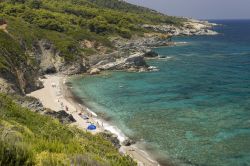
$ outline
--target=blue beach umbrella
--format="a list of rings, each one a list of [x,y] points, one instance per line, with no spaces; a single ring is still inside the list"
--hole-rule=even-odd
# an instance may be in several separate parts
[[[89,125],[87,129],[90,130],[96,130],[96,126],[92,124],[90,125]]]

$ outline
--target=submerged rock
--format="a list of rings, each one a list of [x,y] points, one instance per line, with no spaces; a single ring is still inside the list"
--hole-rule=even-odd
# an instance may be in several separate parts
[[[148,51],[150,52],[146,52],[144,55],[144,57],[151,58],[158,57],[158,53],[157,53],[153,51]]]

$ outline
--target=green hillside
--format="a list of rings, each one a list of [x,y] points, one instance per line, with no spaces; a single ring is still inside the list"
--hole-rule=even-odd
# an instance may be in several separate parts
[[[120,36],[125,38],[129,38],[134,35],[142,35],[146,30],[141,28],[141,25],[145,23],[156,24],[163,24],[161,23],[180,25],[183,19],[163,15],[147,9],[116,0],[3,0],[0,4],[0,19],[5,20],[8,24],[8,30],[12,37],[22,42],[22,45],[27,49],[31,47],[33,42],[42,38],[47,39],[53,43],[60,52],[67,60],[71,60],[76,56],[82,56],[88,54],[90,50],[85,50],[80,47],[80,41],[85,39],[97,41],[108,47],[112,47],[109,42],[108,37],[113,36]]]
[[[0,77],[4,78],[13,85],[12,89],[18,89],[23,94],[36,89],[34,86],[38,76],[40,61],[37,53],[40,51],[37,47],[40,41],[47,41],[54,48],[54,53],[58,55],[63,59],[63,63],[67,65],[76,62],[80,62],[84,59],[87,60],[89,56],[99,53],[101,47],[103,55],[117,50],[110,41],[110,38],[117,37],[128,38],[141,36],[150,31],[142,28],[142,24],[171,24],[177,26],[182,25],[183,19],[164,15],[149,9],[126,3],[127,2],[116,0],[1,0],[0,5]],[[89,48],[82,45],[86,41],[96,42],[96,46]]]
[[[118,152],[111,144],[111,143],[105,140],[100,136],[93,136],[92,134],[86,133],[75,128],[60,124],[58,120],[55,120],[49,117],[32,112],[14,103],[10,97],[0,94],[0,149],[0,165],[3,166],[13,165],[17,166],[34,165],[95,165],[106,166],[104,165],[123,166],[131,166],[136,165],[130,158],[121,156]]]

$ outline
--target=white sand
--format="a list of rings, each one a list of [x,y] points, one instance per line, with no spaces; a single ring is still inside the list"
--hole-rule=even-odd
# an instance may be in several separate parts
[[[77,122],[71,124],[85,131],[91,123],[97,125],[97,130],[89,131],[94,134],[104,131],[106,129],[117,135],[120,141],[123,141],[126,137],[119,132],[115,127],[110,125],[104,121],[99,119],[98,118],[95,113],[93,113],[85,106],[75,102],[67,89],[68,87],[64,85],[66,81],[67,77],[60,75],[46,75],[46,79],[41,80],[45,87],[41,89],[28,94],[28,96],[32,96],[39,99],[42,103],[44,107],[49,108],[55,111],[66,110],[66,105],[68,108],[68,113],[72,115]],[[145,152],[139,149],[135,145],[127,147],[122,146],[120,150],[121,152],[130,156],[136,161],[137,161],[139,166],[155,166],[160,165],[156,161],[152,160],[149,155]],[[84,120],[79,114],[88,115],[89,120]]]

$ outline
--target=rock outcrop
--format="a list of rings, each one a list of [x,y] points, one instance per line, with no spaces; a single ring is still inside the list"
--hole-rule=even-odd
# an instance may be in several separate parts
[[[97,68],[94,68],[90,70],[90,74],[93,75],[100,74],[101,71]]]
[[[150,25],[146,24],[142,26],[143,28],[157,32],[167,34],[171,36],[179,36],[184,35],[182,36],[200,35],[214,35],[218,34],[218,33],[210,29],[217,24],[213,24],[206,21],[202,21],[191,19],[189,19],[185,22],[184,22],[182,26],[176,27],[178,26],[168,25]]]
[[[66,62],[63,57],[60,56],[60,52],[58,52],[51,42],[47,40],[41,40],[33,44],[33,50],[28,52],[30,56],[34,56],[36,61],[39,65],[41,75],[42,74],[50,74],[60,72],[64,74],[69,75],[78,74],[86,71],[87,65],[86,61],[82,58],[80,57],[76,60],[72,62]]]
[[[147,58],[154,58],[159,56],[158,53],[157,53],[153,51],[148,51],[150,52],[146,52],[143,56]]]
[[[117,136],[109,131],[106,130],[103,132],[99,134],[101,135],[107,140],[111,142],[114,146],[114,148],[115,146],[118,150],[121,146],[120,142]]]
[[[126,146],[130,146],[136,143],[135,141],[130,139],[127,139],[123,141],[122,144],[122,145]]]
[[[46,108],[44,108],[42,102],[37,99],[33,97],[23,96],[24,97],[18,96],[16,96],[16,102],[22,106],[22,107],[29,108],[31,110],[35,112],[44,113],[42,112],[46,111]]]
[[[143,53],[138,53],[131,55],[127,57],[123,57],[118,59],[111,59],[111,61],[106,60],[108,59],[103,60],[98,63],[94,65],[90,71],[90,74],[96,74],[100,71],[98,70],[120,70],[137,71],[142,71],[142,69],[147,70],[148,66],[145,61],[143,55]],[[131,70],[132,69],[134,70]]]
[[[73,118],[74,117],[63,110],[57,112],[55,111],[49,110],[51,111],[46,111],[45,114],[53,117],[59,119],[60,122],[64,124],[67,124],[72,123],[77,121]]]

